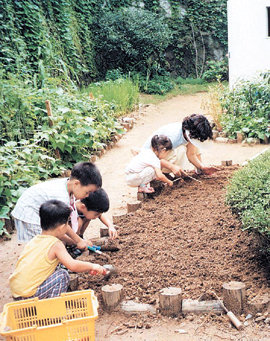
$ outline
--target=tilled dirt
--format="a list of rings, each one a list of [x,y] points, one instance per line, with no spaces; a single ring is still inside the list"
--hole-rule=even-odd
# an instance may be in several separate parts
[[[214,177],[200,176],[200,183],[187,179],[178,183],[172,188],[165,187],[160,194],[144,201],[141,209],[122,218],[119,228],[120,235],[119,242],[120,250],[110,254],[112,264],[118,268],[119,272],[118,277],[112,277],[107,281],[85,274],[79,274],[79,289],[93,288],[100,299],[101,287],[106,284],[119,283],[124,286],[125,298],[152,304],[157,303],[159,289],[170,286],[182,287],[183,298],[197,299],[209,289],[213,290],[222,297],[222,283],[230,281],[241,281],[246,283],[248,301],[261,292],[267,292],[269,284],[269,271],[266,260],[260,255],[258,241],[254,235],[242,230],[239,220],[232,214],[230,208],[225,205],[226,184],[238,166],[221,168]],[[90,255],[81,258],[104,264],[103,259]]]

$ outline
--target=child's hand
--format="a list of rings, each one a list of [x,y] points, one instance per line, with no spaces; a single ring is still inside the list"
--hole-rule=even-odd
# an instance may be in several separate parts
[[[83,240],[81,237],[81,240],[76,244],[78,245],[76,245],[78,249],[84,250],[87,249],[88,246],[92,246],[93,245],[91,241],[89,240]]]
[[[107,271],[105,268],[98,264],[92,264],[92,269],[88,272],[92,275],[96,275],[99,274],[106,275]]]
[[[112,240],[118,237],[118,235],[117,231],[113,225],[112,225],[108,227],[109,231],[109,236]]]
[[[203,170],[203,173],[207,175],[211,175],[218,170],[216,167],[210,166],[212,167],[203,167],[202,172]]]
[[[169,180],[168,184],[171,188],[173,185],[173,181],[171,181]]]

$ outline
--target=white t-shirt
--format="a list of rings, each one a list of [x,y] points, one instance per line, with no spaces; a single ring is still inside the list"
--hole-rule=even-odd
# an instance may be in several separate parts
[[[48,200],[58,200],[70,205],[70,200],[67,188],[67,178],[59,178],[57,179],[51,180],[39,183],[30,187],[23,192],[11,214],[14,218],[28,223],[40,225],[39,209],[42,204]]]
[[[155,168],[161,168],[160,160],[153,151],[152,149],[142,149],[139,154],[134,157],[131,161],[126,168],[126,174],[129,173],[137,173],[141,172],[144,168],[149,167],[149,166]]]
[[[182,128],[182,123],[180,122],[173,122],[161,127],[157,130],[150,136],[147,139],[142,148],[151,148],[151,140],[154,135],[164,135],[171,139],[173,150],[181,145],[185,145],[189,142],[184,138]]]

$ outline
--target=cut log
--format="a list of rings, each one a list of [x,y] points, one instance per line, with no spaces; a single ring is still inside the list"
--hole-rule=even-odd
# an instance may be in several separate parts
[[[237,132],[237,143],[242,143],[242,142],[244,139],[244,137],[242,133],[241,132]]]
[[[221,161],[221,165],[224,166],[231,166],[232,164],[232,160],[227,160],[225,161]]]
[[[223,301],[226,308],[234,313],[238,315],[241,315],[244,311],[246,303],[246,295],[245,291],[246,285],[242,282],[232,281],[227,283],[223,283],[222,287],[223,289]]]
[[[140,208],[141,206],[141,201],[133,201],[135,202],[131,202],[127,203],[127,212],[129,213],[134,212]]]
[[[123,297],[123,286],[120,284],[113,284],[111,285],[106,285],[102,287],[102,296],[105,310],[109,311],[109,312],[116,308],[119,304],[121,301]]]
[[[159,308],[162,315],[169,316],[177,316],[180,312],[181,314],[182,306],[182,292],[181,288],[173,287],[167,287],[169,288],[164,288],[160,290],[159,295]]]
[[[78,288],[78,274],[70,274],[69,290],[70,291],[76,291]]]
[[[220,314],[224,312],[223,308],[220,302],[217,300],[201,301],[189,299],[183,299],[182,304],[182,313],[192,313],[196,314],[207,313],[211,312]]]
[[[103,238],[101,237],[105,237],[109,236],[109,230],[107,226],[103,226],[101,227],[100,228],[100,237]]]
[[[117,214],[112,216],[113,224],[115,225],[119,225],[121,222],[122,218],[128,217],[127,216],[126,212],[125,214]]]
[[[142,201],[146,199],[147,198],[147,194],[142,192],[138,192],[137,195],[137,199],[138,201]]]

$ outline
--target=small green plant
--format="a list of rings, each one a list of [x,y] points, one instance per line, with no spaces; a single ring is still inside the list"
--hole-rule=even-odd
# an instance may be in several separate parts
[[[259,234],[263,240],[268,241],[265,246],[269,253],[270,251],[270,152],[268,151],[259,157],[249,162],[249,164],[235,173],[228,187],[226,201],[231,207],[234,214],[235,212],[240,218],[243,224],[243,229]]]
[[[203,73],[202,78],[203,80],[208,82],[215,81],[223,81],[228,80],[228,62],[227,58],[225,58],[217,61],[213,60],[209,61],[206,63],[207,67],[207,70]]]
[[[265,74],[255,81],[243,81],[236,84],[233,90],[228,89],[221,94],[220,99],[224,114],[221,117],[221,124],[224,130],[229,136],[236,137],[236,132],[239,131],[243,133],[246,138],[258,138],[262,140],[269,138],[270,134],[269,128],[270,122],[270,74]]]
[[[94,98],[98,98],[104,103],[110,104],[115,114],[119,116],[131,111],[138,105],[139,95],[139,91],[138,82],[132,80],[127,75],[127,77],[114,80],[105,81],[105,82],[92,83],[90,86],[83,90],[83,92],[91,93]],[[114,76],[116,75],[114,72]]]

